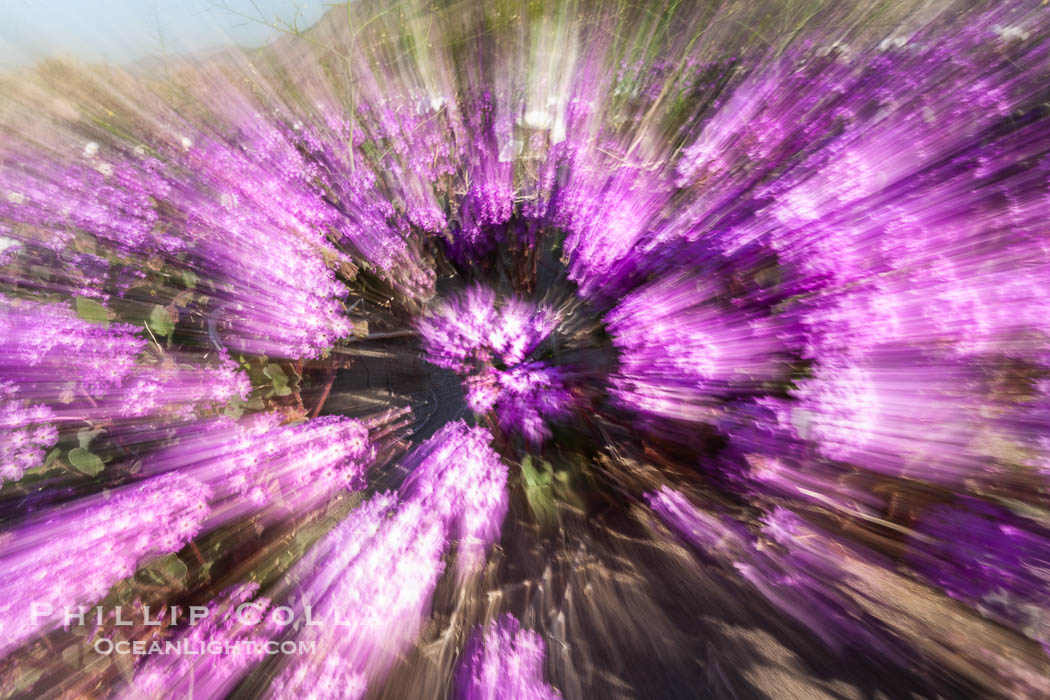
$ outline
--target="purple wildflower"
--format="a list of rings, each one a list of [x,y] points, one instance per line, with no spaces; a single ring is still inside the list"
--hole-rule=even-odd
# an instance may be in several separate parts
[[[562,696],[559,692],[544,682],[542,668],[544,653],[544,641],[534,632],[523,629],[514,617],[507,615],[477,631],[465,650],[458,675],[458,696],[464,700],[496,700],[513,699],[530,700],[553,700]]]
[[[103,597],[112,585],[135,572],[137,566],[153,557],[177,551],[198,532],[209,513],[210,490],[200,482],[180,474],[166,474],[104,495],[85,498],[38,515],[6,534],[0,587],[5,593],[0,609],[0,627],[7,648],[59,623],[63,610],[90,606]]]

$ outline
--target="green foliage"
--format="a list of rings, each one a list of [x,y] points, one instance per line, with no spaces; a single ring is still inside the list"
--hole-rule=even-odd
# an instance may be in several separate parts
[[[77,436],[79,447],[88,450],[93,439],[104,431],[100,429],[83,428],[77,431]]]
[[[54,463],[61,455],[61,448],[55,447],[48,453],[46,457],[42,466],[42,470],[46,470],[50,468]]]
[[[109,319],[109,314],[107,310],[103,305],[96,301],[86,297],[78,296],[75,300],[76,311],[78,316],[84,320],[105,325],[108,325]]]
[[[169,586],[174,585],[180,589],[184,589],[189,575],[189,570],[185,563],[175,554],[169,554],[152,562],[146,567],[140,571],[140,575],[159,585]]]
[[[273,388],[273,393],[277,396],[286,396],[292,393],[289,383],[289,378],[279,364],[273,363],[267,364],[263,371],[264,375],[271,380]]]
[[[159,336],[166,337],[170,337],[174,330],[174,324],[170,312],[164,307],[159,305],[155,305],[150,314],[149,325],[152,331]]]
[[[261,411],[265,409],[265,405],[261,397],[255,397],[251,398],[247,401],[242,400],[240,397],[234,396],[224,410],[224,415],[234,419],[238,419],[248,410],[255,412]]]
[[[16,677],[15,684],[15,689],[19,691],[25,691],[32,687],[43,674],[43,669],[39,668],[32,668],[25,670],[19,671]]]
[[[90,476],[95,476],[103,470],[104,466],[102,461],[99,457],[83,447],[78,447],[69,451],[67,458],[70,463],[77,471]]]
[[[530,508],[537,519],[542,525],[547,526],[553,525],[556,520],[556,514],[553,498],[553,482],[551,466],[548,462],[539,459],[539,467],[534,467],[531,455],[527,455],[521,462],[521,471],[525,494]]]

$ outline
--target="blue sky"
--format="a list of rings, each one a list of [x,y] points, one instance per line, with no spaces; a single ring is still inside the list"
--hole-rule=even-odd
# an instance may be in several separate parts
[[[125,63],[143,58],[203,49],[233,43],[245,46],[257,46],[272,38],[277,32],[259,23],[248,21],[234,13],[258,16],[256,6],[268,20],[292,20],[298,7],[300,27],[308,27],[326,11],[332,0],[254,0],[222,0],[0,0],[0,66],[24,65],[54,54],[72,55],[87,61]]]

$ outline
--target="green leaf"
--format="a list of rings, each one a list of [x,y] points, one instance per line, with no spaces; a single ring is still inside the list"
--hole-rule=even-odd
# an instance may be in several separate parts
[[[240,418],[244,413],[244,408],[245,402],[238,397],[234,397],[227,406],[224,411],[224,415],[235,420]]]
[[[165,583],[176,582],[180,585],[184,585],[189,573],[186,565],[176,554],[169,554],[151,563],[147,569],[149,573]]]
[[[170,314],[167,309],[159,305],[155,305],[151,312],[149,322],[150,328],[158,335],[167,337],[173,333],[174,325]]]
[[[76,309],[78,316],[82,319],[92,322],[108,325],[109,317],[107,310],[103,305],[96,301],[79,295],[75,300]]]
[[[288,384],[288,378],[286,374],[279,364],[267,364],[263,371],[266,376],[276,383],[280,382],[280,383]]]
[[[554,523],[556,518],[553,499],[553,495],[550,488],[542,487],[534,487],[525,489],[525,494],[531,509],[539,522],[544,525],[548,526]]]
[[[75,643],[69,645],[63,650],[61,655],[64,662],[72,668],[77,669],[81,664],[81,643]]]
[[[277,364],[269,364],[264,368],[263,373],[272,381],[274,392],[277,396],[286,396],[292,393],[288,385],[289,383],[289,378],[282,368]]]
[[[40,475],[46,473],[60,456],[62,452],[62,448],[56,447],[49,451],[43,463],[33,468],[26,471],[24,475],[31,476]]]
[[[573,476],[569,471],[560,471],[555,474],[555,479],[552,489],[552,493],[555,499],[575,506],[581,508],[585,508],[585,502],[576,491]]]
[[[191,270],[184,270],[182,273],[183,282],[188,289],[191,289],[195,287],[199,280],[199,278],[197,274]]]
[[[87,450],[94,438],[104,431],[101,429],[97,429],[93,430],[89,428],[83,428],[77,431],[77,435],[79,447]]]
[[[522,461],[521,466],[523,479],[527,488],[541,488],[549,486],[552,482],[552,477],[550,464],[543,460],[539,460],[539,469],[533,466],[533,461],[531,455],[527,455]]]
[[[61,448],[55,447],[48,453],[43,464],[44,469],[51,467],[54,462],[60,457],[61,453]]]
[[[73,448],[68,454],[67,457],[71,465],[80,472],[90,476],[95,476],[103,470],[104,464],[100,458],[83,447]]]
[[[546,527],[555,523],[556,517],[552,488],[552,474],[551,465],[543,460],[539,460],[539,468],[534,467],[531,455],[526,455],[521,464],[521,468],[525,494],[530,508],[539,522]]]
[[[23,691],[27,690],[35,684],[43,674],[43,669],[34,668],[20,672],[15,681],[15,686],[16,690]]]
[[[531,455],[526,455],[521,462],[521,467],[522,473],[526,486],[531,486],[537,484],[537,474],[532,465],[532,459]]]

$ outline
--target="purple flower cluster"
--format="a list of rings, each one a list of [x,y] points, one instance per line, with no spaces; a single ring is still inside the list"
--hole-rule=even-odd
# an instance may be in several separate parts
[[[42,404],[31,404],[19,398],[17,386],[11,382],[0,382],[0,430],[4,431],[5,439],[0,448],[0,480],[18,481],[24,472],[43,464],[47,450],[58,440],[58,431],[51,422],[55,417],[51,409]]]
[[[423,348],[430,363],[461,373],[467,373],[479,367],[499,363],[507,367],[519,364],[556,328],[559,320],[555,311],[545,307],[536,307],[523,300],[514,298],[499,300],[495,291],[481,286],[474,286],[437,306],[430,315],[419,320],[417,324],[423,339]]]
[[[1044,527],[1015,515],[1004,509],[971,498],[959,503],[933,505],[923,511],[915,526],[912,565],[952,597],[978,607],[987,615],[1018,630],[1038,642],[1050,653],[1050,613],[1046,605],[1050,581],[1050,532]]]
[[[660,491],[646,496],[654,512],[671,528],[705,555],[736,572],[772,605],[805,626],[829,646],[839,650],[850,646],[892,654],[890,639],[857,603],[857,576],[846,567],[849,558],[834,553],[842,545],[785,508],[776,507],[765,518],[758,536],[733,519],[709,514],[697,509],[680,492],[664,487]]]
[[[1050,22],[1038,1],[789,5],[675,3],[664,9],[552,0],[509,13],[502,3],[405,3],[373,12],[365,0],[255,54],[237,52],[181,63],[169,79],[54,62],[1,82],[15,97],[0,108],[0,636],[7,651],[52,628],[54,620],[27,622],[30,602],[60,608],[91,604],[160,554],[172,554],[206,531],[195,578],[210,588],[183,592],[212,602],[208,626],[172,630],[171,637],[198,641],[285,638],[317,643],[316,652],[260,665],[261,655],[188,664],[168,657],[141,663],[128,693],[227,694],[253,667],[266,667],[272,697],[361,697],[374,692],[417,642],[442,579],[464,591],[450,630],[486,623],[467,644],[455,688],[465,698],[559,698],[542,677],[549,620],[586,618],[573,608],[587,592],[549,563],[523,574],[532,565],[532,549],[494,558],[480,576],[491,546],[521,547],[521,533],[541,524],[560,528],[542,554],[559,560],[573,547],[601,559],[629,517],[612,512],[627,502],[643,521],[651,511],[720,576],[758,594],[762,615],[801,625],[834,651],[856,648],[907,666],[906,642],[928,667],[950,659],[966,685],[990,686],[1012,675],[1015,663],[1046,672],[1038,644],[1050,653]],[[946,634],[926,639],[904,627],[961,621],[997,628],[959,658],[985,660],[978,671],[944,651]],[[529,621],[530,630],[467,597],[504,602],[544,572],[543,601],[552,615]],[[230,611],[250,601],[260,616],[278,602],[329,622],[282,631],[270,623],[249,630]],[[478,427],[453,419],[412,449],[446,413],[441,384],[458,374]],[[416,331],[434,383],[403,391]],[[603,655],[580,649],[590,683],[618,675],[601,666]],[[276,540],[294,556],[244,557],[251,547]],[[522,465],[514,519],[507,464]],[[383,363],[386,395],[369,359]]]
[[[280,621],[275,619],[269,598],[257,596],[259,584],[239,584],[224,591],[206,605],[201,619],[163,639],[156,639],[143,645],[148,649],[156,642],[158,649],[167,649],[167,643],[173,643],[190,652],[169,654],[159,653],[144,656],[131,681],[117,697],[129,699],[169,697],[173,694],[220,696],[229,693],[246,672],[266,656],[266,644],[281,631]]]
[[[528,361],[529,357],[558,326],[559,314],[547,307],[536,307],[521,299],[511,298],[498,302],[495,291],[476,285],[437,306],[432,313],[417,322],[427,359],[431,363],[466,375],[467,404],[478,414],[494,412],[502,429],[508,432],[519,432],[533,443],[540,443],[551,434],[546,421],[567,416],[572,399],[565,382],[564,371],[540,361]]]
[[[500,527],[508,507],[508,496],[506,491],[507,471],[498,454],[490,447],[493,437],[485,428],[469,427],[460,420],[448,424],[405,459],[404,466],[412,468],[411,475],[400,490],[408,503],[419,503],[427,512],[429,517],[441,520],[447,536],[458,541],[457,556],[461,572],[465,574],[477,569],[487,548],[499,539]]]
[[[499,536],[500,526],[507,509],[506,468],[488,443],[493,439],[487,431],[457,422],[448,425],[406,457],[402,466],[413,470],[397,496],[386,492],[370,498],[324,538],[292,572],[292,577],[301,581],[293,596],[293,608],[303,610],[310,604],[313,616],[325,619],[331,624],[306,628],[298,639],[318,642],[316,653],[293,658],[284,668],[270,689],[273,697],[341,698],[362,697],[369,683],[384,676],[398,656],[408,648],[418,634],[433,591],[445,568],[444,555],[455,540],[461,577],[477,571],[486,550]]]
[[[126,324],[102,324],[80,318],[69,308],[63,305],[5,300],[0,322],[0,376],[19,385],[35,399],[63,404],[62,413],[87,414],[97,419],[141,418],[165,412],[175,417],[189,418],[203,406],[222,406],[235,397],[245,398],[251,389],[248,379],[227,356],[223,355],[218,367],[195,367],[175,363],[172,358],[151,364],[141,361],[148,342],[137,327]]]
[[[40,304],[4,299],[0,330],[2,355],[0,370],[5,378],[31,385],[53,385],[52,397],[57,398],[62,381],[68,382],[70,395],[102,395],[121,388],[123,382],[135,368],[137,356],[144,350],[148,341],[139,335],[135,327],[125,324],[101,324],[79,318],[71,307],[60,304]]]
[[[170,186],[161,172],[161,163],[157,159],[101,149],[97,142],[88,141],[74,158],[45,157],[35,148],[24,146],[3,151],[5,166],[0,172],[0,190],[7,195],[0,199],[0,217],[31,228],[42,236],[19,236],[15,239],[59,251],[69,244],[77,234],[85,234],[123,254],[175,253],[183,244],[176,238],[153,235],[160,217],[153,203],[169,192]]]
[[[185,474],[207,485],[215,497],[210,524],[217,524],[253,513],[276,502],[295,513],[308,511],[339,491],[363,486],[363,476],[376,454],[367,426],[361,421],[338,416],[325,416],[294,425],[281,425],[278,415],[269,413],[243,417],[240,421],[223,418],[208,423],[198,422],[181,432],[177,444],[152,456],[143,466],[144,472]]]
[[[982,455],[972,446],[980,424],[973,393],[969,386],[975,382],[966,367],[922,362],[913,353],[870,356],[859,362],[844,361],[820,365],[812,377],[799,383],[788,419],[799,436],[814,441],[821,453],[831,459],[851,462],[882,473],[945,483],[958,483],[982,469]],[[915,425],[925,425],[922,431],[915,431]]]
[[[526,362],[504,371],[488,368],[467,378],[466,400],[468,405],[475,413],[484,414],[493,411],[497,417],[501,429],[508,433],[520,432],[533,444],[540,444],[551,435],[547,421],[567,418],[573,398],[566,386],[561,369],[548,366],[542,362]]]
[[[408,503],[398,508],[394,497],[385,493],[368,501],[354,512],[313,551],[301,575],[309,576],[298,595],[302,605],[311,605],[312,614],[327,621],[326,625],[304,631],[299,639],[318,642],[316,653],[291,660],[270,688],[274,698],[309,697],[317,700],[346,697],[363,697],[369,678],[383,676],[396,658],[418,635],[431,595],[445,567],[442,556],[448,544],[439,521],[429,517],[421,503]]]
[[[231,347],[241,352],[291,358],[318,357],[340,339],[347,337],[352,329],[340,299],[348,294],[332,266],[347,259],[328,242],[324,231],[336,214],[305,181],[311,176],[306,165],[282,134],[264,121],[247,120],[242,143],[234,145],[199,136],[184,157],[194,180],[173,197],[185,216],[188,235],[196,242],[193,251],[194,268],[203,276],[219,281],[215,296],[217,318]],[[280,255],[259,255],[263,250],[280,250]]]
[[[746,397],[761,392],[763,383],[776,379],[784,374],[786,367],[780,355],[790,348],[794,326],[781,318],[767,318],[720,306],[715,291],[693,281],[683,279],[672,282],[654,282],[625,297],[605,318],[613,343],[620,353],[620,370],[610,379],[613,395],[619,403],[642,414],[664,419],[698,421],[712,418],[724,395]]]
[[[4,533],[0,588],[4,593],[0,609],[0,630],[3,634],[3,647],[8,649],[36,633],[61,623],[65,609],[87,608],[102,598],[115,583],[134,573],[138,565],[153,557],[177,551],[197,533],[210,513],[210,489],[197,480],[180,474],[166,474],[104,494],[75,501],[36,516],[20,524],[17,530]]]
[[[148,342],[133,325],[106,324],[84,320],[64,305],[3,299],[0,311],[0,384],[3,388],[4,424],[13,437],[4,450],[2,479],[17,481],[26,470],[41,465],[45,450],[55,444],[62,426],[104,425],[112,432],[130,436],[159,422],[173,424],[190,422],[202,412],[222,407],[234,398],[246,398],[251,389],[247,376],[226,355],[213,367],[176,363],[180,356],[173,354],[147,360],[145,352]]]
[[[523,629],[514,617],[506,615],[490,623],[482,630],[477,631],[465,650],[458,675],[458,696],[464,700],[554,700],[561,697],[560,693],[544,682],[542,668],[544,657],[544,643],[535,632]]]

